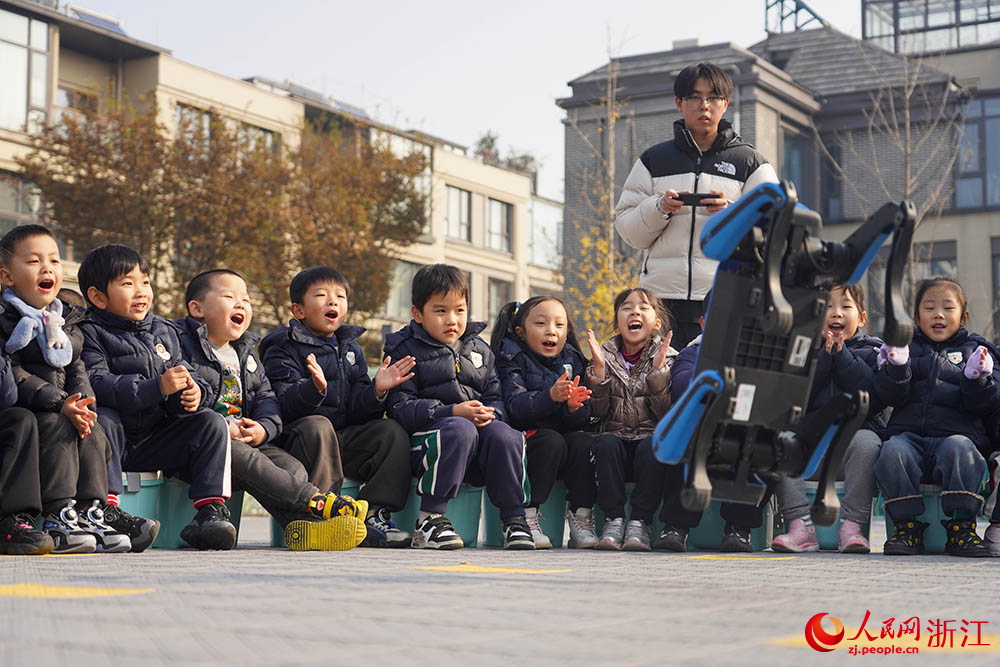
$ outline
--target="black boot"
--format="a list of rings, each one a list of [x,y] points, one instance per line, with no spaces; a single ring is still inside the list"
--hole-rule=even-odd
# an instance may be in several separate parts
[[[736,526],[726,521],[724,533],[720,546],[720,551],[725,552],[753,552],[751,540],[751,529]]]
[[[976,532],[976,522],[972,520],[940,520],[947,533],[946,553],[954,556],[967,557],[990,557],[990,549],[983,542]]]
[[[210,502],[199,509],[195,517],[181,532],[181,538],[196,548],[202,550],[227,550],[232,549],[236,541],[236,529],[230,521],[228,508],[222,502]]]
[[[656,550],[675,552],[686,552],[686,542],[688,535],[688,528],[672,526],[665,526],[660,535],[652,546]]]
[[[929,524],[912,519],[902,519],[898,521],[894,520],[894,533],[884,544],[883,554],[888,555],[914,555],[923,554],[925,550],[923,539],[923,533]]]

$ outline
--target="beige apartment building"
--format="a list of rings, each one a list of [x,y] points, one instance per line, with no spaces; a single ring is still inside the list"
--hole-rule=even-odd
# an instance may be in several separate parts
[[[486,165],[467,155],[467,148],[414,130],[405,131],[373,121],[364,111],[291,84],[278,85],[259,78],[237,80],[176,59],[166,49],[131,38],[114,19],[72,7],[58,9],[49,1],[0,0],[0,173],[8,178],[0,181],[0,232],[36,219],[40,198],[18,177],[14,157],[30,149],[27,131],[42,123],[58,121],[62,114],[95,111],[106,87],[121,95],[154,97],[164,126],[172,128],[180,117],[207,122],[209,111],[240,124],[274,146],[294,146],[302,123],[320,113],[334,114],[359,130],[366,141],[388,141],[395,151],[424,153],[431,165],[420,184],[429,196],[429,225],[418,242],[400,251],[393,290],[381,319],[369,325],[396,327],[409,320],[409,282],[418,265],[435,262],[451,262],[469,273],[471,288],[471,315],[477,319],[492,319],[500,305],[511,299],[523,300],[533,293],[561,293],[559,235],[561,227],[561,203],[533,196],[530,175]],[[65,264],[65,285],[75,287],[77,263],[70,261]]]

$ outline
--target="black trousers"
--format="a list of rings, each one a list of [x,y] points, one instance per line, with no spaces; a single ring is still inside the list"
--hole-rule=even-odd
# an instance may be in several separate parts
[[[40,513],[42,509],[39,470],[39,445],[37,423],[35,415],[25,408],[13,407],[0,410],[0,517],[21,513],[34,516]]]
[[[251,493],[282,527],[293,521],[300,519],[309,520],[313,518],[308,509],[308,503],[319,491],[308,479],[308,475],[304,467],[292,454],[277,446],[266,443],[256,447],[235,440],[231,442],[233,487]]]
[[[660,518],[664,525],[690,529],[695,527],[701,522],[702,512],[693,512],[684,508],[679,498],[684,484],[684,464],[672,465],[660,464],[667,468],[665,492]],[[725,502],[721,504],[720,513],[724,520],[739,528],[752,529],[760,527],[763,521],[763,509],[773,492],[774,482],[767,482],[767,491],[764,498],[758,506],[743,503]]]
[[[231,494],[231,463],[229,430],[225,418],[218,413],[205,409],[166,419],[153,431],[136,442],[128,442],[119,415],[113,409],[98,407],[98,422],[104,429],[111,447],[111,457],[107,465],[108,492],[119,495],[122,491],[122,470],[134,472],[154,472],[161,469],[170,474],[176,474],[190,483],[189,498],[194,499],[213,497],[229,498]]]
[[[603,434],[594,443],[593,449],[598,486],[597,502],[607,519],[625,517],[626,483],[634,480],[635,486],[631,495],[631,519],[644,521],[649,524],[666,491],[666,465],[659,462],[653,453],[651,436],[638,440],[623,440],[611,434]]]
[[[678,350],[683,349],[692,340],[702,332],[699,320],[703,311],[703,301],[661,299],[661,303],[666,307],[670,315],[670,322],[673,335],[671,346]]]
[[[329,420],[322,415],[312,415],[299,419],[284,427],[281,434],[272,443],[287,451],[303,464],[307,472],[309,481],[323,493],[331,492],[339,494],[344,477],[344,473],[336,434]]]
[[[531,489],[529,506],[536,508],[546,502],[557,479],[563,480],[567,488],[567,500],[571,511],[584,507],[592,507],[596,500],[596,490],[594,466],[591,460],[591,443],[599,435],[578,431],[563,433],[550,429],[540,429],[529,431],[526,440],[527,473]]]
[[[90,435],[80,438],[77,430],[66,416],[58,412],[40,412],[35,414],[38,430],[39,448],[38,459],[42,508],[44,513],[56,512],[72,499],[76,498],[78,510],[89,507],[94,500],[99,500],[102,507],[107,500],[108,486],[108,466],[110,451],[108,440],[100,424],[94,426]]]

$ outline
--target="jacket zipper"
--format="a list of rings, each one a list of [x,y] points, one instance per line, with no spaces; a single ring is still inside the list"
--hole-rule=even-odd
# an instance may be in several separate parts
[[[686,301],[691,301],[693,288],[693,252],[695,228],[696,224],[697,207],[692,206],[692,221],[689,236],[688,259],[688,285]],[[694,186],[694,192],[697,193],[698,189],[698,184],[701,171],[703,153],[698,145],[694,140],[692,133],[685,128],[688,138],[699,154],[696,163]]]

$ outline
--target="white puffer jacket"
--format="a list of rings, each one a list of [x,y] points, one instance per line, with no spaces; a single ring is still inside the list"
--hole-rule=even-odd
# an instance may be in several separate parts
[[[700,301],[710,289],[719,263],[702,255],[699,240],[702,226],[710,216],[704,207],[682,207],[670,220],[657,209],[658,196],[669,189],[702,193],[718,190],[733,202],[761,183],[778,181],[775,171],[762,155],[737,135],[728,121],[722,119],[714,145],[702,154],[682,120],[674,122],[674,139],[655,145],[644,151],[628,176],[616,209],[616,231],[631,247],[646,251],[639,283],[659,298]]]

